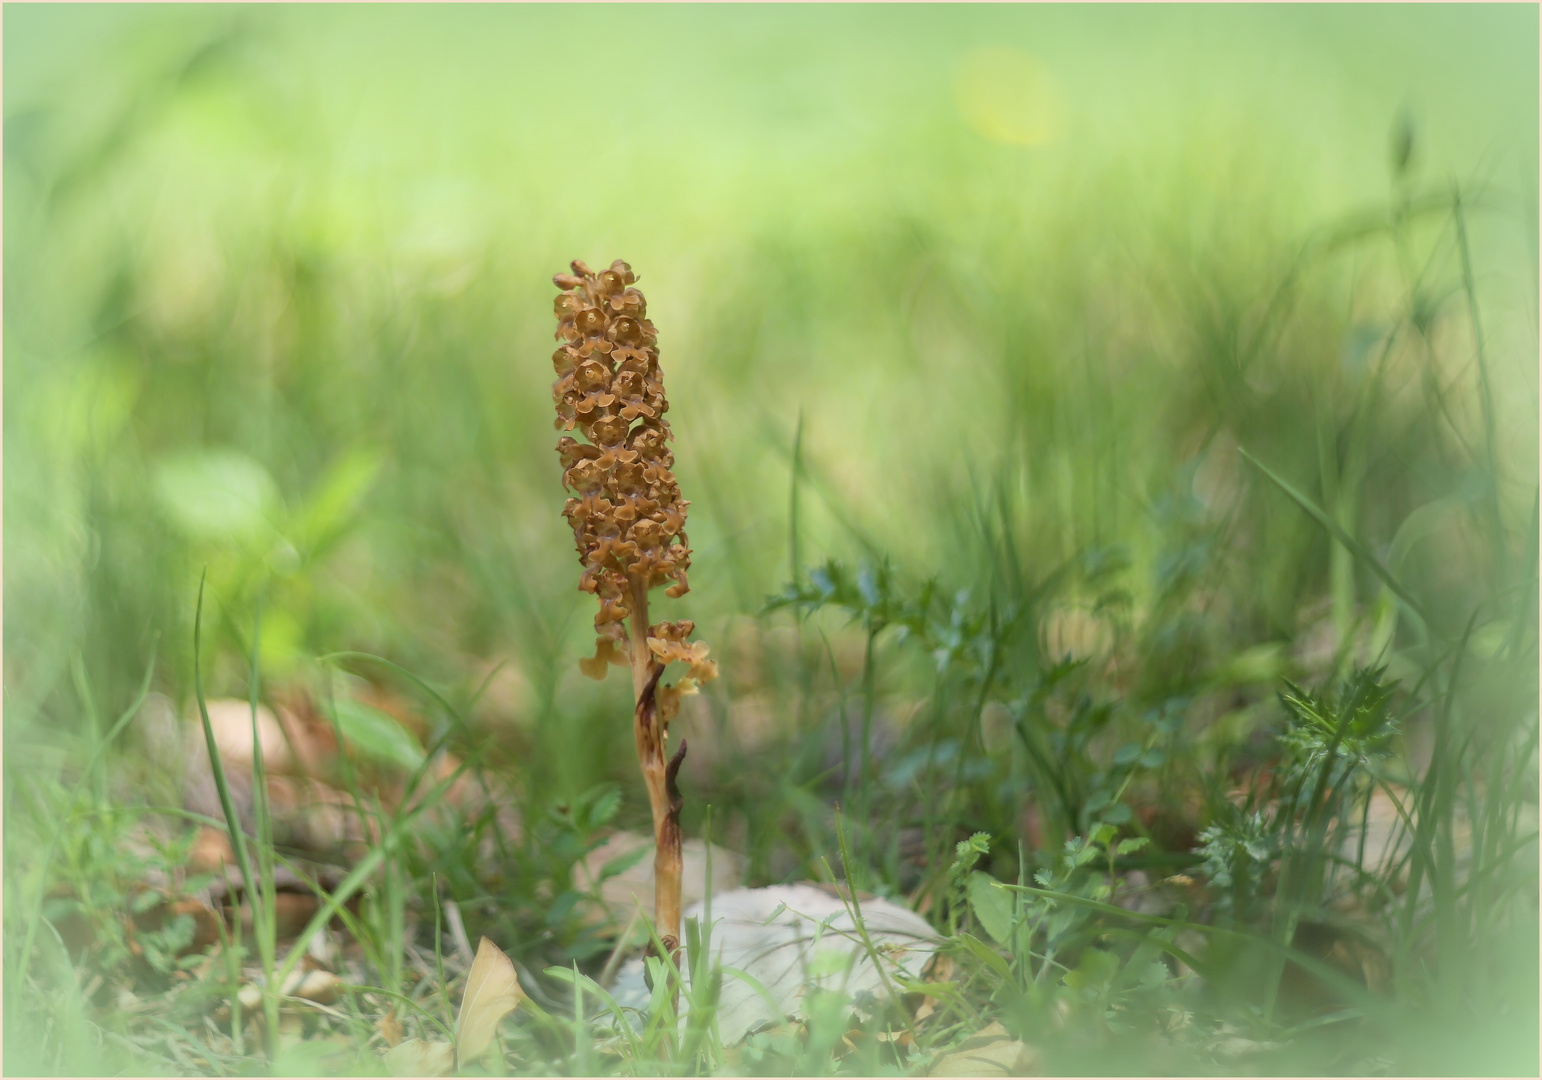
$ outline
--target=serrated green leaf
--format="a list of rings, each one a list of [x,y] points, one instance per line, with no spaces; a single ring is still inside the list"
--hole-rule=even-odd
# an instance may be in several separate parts
[[[1062,982],[1073,989],[1102,989],[1110,983],[1119,969],[1119,958],[1114,954],[1103,949],[1089,948],[1084,951],[1075,969],[1066,973]]]
[[[1133,853],[1140,850],[1149,844],[1149,838],[1145,837],[1136,837],[1123,840],[1118,844],[1116,854],[1121,855]]]
[[[962,859],[972,855],[976,856],[988,853],[989,847],[989,833],[976,832],[966,840],[958,842],[955,847],[956,858]]]
[[[1133,819],[1133,813],[1126,803],[1118,802],[1107,808],[1101,815],[1102,821],[1113,826],[1123,826]]]
[[[641,862],[643,858],[653,852],[653,848],[643,844],[605,863],[599,873],[599,881],[603,882],[622,873]]]
[[[622,796],[618,788],[611,786],[606,789],[595,799],[590,808],[588,816],[590,827],[598,827],[604,825],[614,818],[621,805]]]

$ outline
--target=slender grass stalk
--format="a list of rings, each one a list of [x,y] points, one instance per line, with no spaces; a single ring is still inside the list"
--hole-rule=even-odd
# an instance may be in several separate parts
[[[81,793],[78,789],[69,803],[70,808],[55,824],[37,871],[38,885],[33,904],[30,906],[14,983],[17,987],[25,984],[38,927],[42,921],[42,912],[48,889],[48,875],[56,856],[64,825],[73,812],[73,808]],[[96,745],[85,769],[85,775],[91,775],[97,767],[116,738],[138,713],[148,695],[155,668],[156,644],[152,642],[151,653],[141,685],[133,701]]]
[[[429,807],[435,805],[468,769],[470,764],[464,762],[456,770],[433,786],[420,802],[400,812],[392,821],[390,827],[366,853],[334,890],[329,892],[312,883],[323,904],[296,936],[294,945],[274,976],[274,981],[279,985],[283,984],[305,954],[312,938],[343,910],[344,906],[364,885],[388,857],[393,856],[416,818]]]
[[[268,919],[267,895],[259,881],[257,869],[250,855],[246,837],[235,807],[208,711],[202,676],[202,620],[206,572],[200,579],[194,623],[194,686],[213,777],[220,801],[238,870],[242,875],[244,892],[253,914],[253,929],[263,966],[265,1030],[263,1034],[265,1051],[270,1061],[274,1059],[277,1043],[277,988],[274,983],[273,962],[276,944],[268,931],[277,929]],[[264,784],[254,706],[253,715],[254,759],[254,791],[262,792]],[[261,819],[266,817],[266,799],[257,794],[255,803],[259,819],[259,844],[262,836]],[[232,1016],[239,1016],[239,1003],[236,999],[239,985],[232,988]]]
[[[1350,551],[1386,584],[1420,621],[1432,638],[1437,633],[1424,606],[1385,566],[1381,561],[1314,502],[1243,448],[1239,448],[1239,453],[1329,532],[1336,540]]]
[[[790,580],[794,582],[801,580],[800,538],[800,488],[802,477],[804,410],[800,405],[798,413],[792,448],[788,531]],[[801,614],[795,610],[795,616],[801,626]]]
[[[442,917],[439,882],[437,872],[431,876],[431,884],[435,918],[434,937],[434,949],[435,971],[441,1007],[446,1025],[453,1028],[454,1018],[448,994],[448,988],[445,976],[442,949]]]
[[[1483,465],[1488,481],[1484,504],[1490,519],[1488,523],[1492,557],[1491,580],[1499,583],[1508,579],[1508,563],[1504,522],[1500,506],[1498,455],[1496,449],[1498,430],[1487,349],[1480,315],[1462,193],[1453,183],[1451,202],[1462,275],[1462,287],[1467,303],[1478,368],[1478,386],[1483,424]]]
[[[255,884],[253,855],[240,825],[208,713],[201,672],[201,634],[204,584],[201,580],[194,626],[195,689],[213,774],[239,870],[243,875],[264,975],[264,1036],[266,1055],[273,1061],[277,1050],[280,990],[305,954],[313,937],[344,910],[343,905],[379,870],[385,869],[387,878],[396,872],[402,836],[420,813],[434,805],[472,765],[467,760],[410,806],[405,803],[390,820],[380,815],[381,837],[331,893],[312,881],[311,885],[324,903],[301,930],[281,965],[276,958],[276,879],[273,872],[278,857],[272,843],[271,820],[265,796],[265,773],[254,715],[259,691],[257,668],[258,634],[253,638],[250,698],[254,717],[254,786],[257,790],[257,862],[262,884]],[[405,895],[400,882],[387,880],[384,887],[397,893],[387,929],[390,939],[379,952],[386,962],[384,972],[398,970],[405,939]],[[431,754],[412,776],[408,790],[414,790],[430,765]],[[454,722],[460,715],[426,684],[424,688],[445,705]],[[239,1019],[239,1003],[233,995],[232,1016]],[[453,722],[440,742],[457,728]],[[358,799],[357,786],[350,782]]]
[[[859,810],[859,820],[867,823],[870,819],[870,787],[872,768],[872,731],[876,701],[876,677],[875,646],[876,638],[882,627],[870,618],[866,629],[862,678],[861,757],[858,775],[857,805]]]
[[[228,928],[222,915],[215,920],[217,932],[221,947],[221,953],[230,987],[231,1035],[233,1049],[237,1056],[244,1056],[244,1026],[242,1020],[242,1005],[239,999],[239,991],[241,971],[241,940],[242,920],[238,917],[233,920],[233,926]],[[230,881],[228,865],[221,860],[219,868],[226,897],[233,897],[235,893]]]
[[[253,907],[254,936],[257,942],[263,974],[264,1041],[268,1059],[273,1061],[277,1055],[280,987],[273,982],[277,944],[276,888],[274,848],[264,752],[258,721],[260,683],[261,597],[255,607],[249,671],[249,701],[253,750],[253,790],[258,881],[247,881],[245,891]],[[254,898],[260,892],[261,904]]]
[[[860,901],[851,881],[852,862],[848,845],[843,815],[837,807],[836,828],[839,853],[846,878],[846,888],[841,890],[839,882],[835,882],[838,896],[847,910],[869,960],[873,965],[881,980],[891,1005],[901,1001],[893,982],[866,927],[861,911]],[[904,1026],[914,1040],[918,1037],[907,1012],[901,1009]]]

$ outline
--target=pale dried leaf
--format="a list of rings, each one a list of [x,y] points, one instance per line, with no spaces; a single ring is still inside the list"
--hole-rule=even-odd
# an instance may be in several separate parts
[[[295,996],[322,1004],[330,1004],[336,1001],[340,995],[342,983],[338,976],[325,970],[317,970],[307,973],[294,992]]]
[[[226,833],[207,826],[200,826],[189,853],[188,868],[197,873],[219,874],[223,868],[237,869],[233,848]]]
[[[946,1055],[934,1063],[929,1075],[935,1077],[996,1077],[1037,1075],[1039,1065],[1037,1055],[1024,1043],[1014,1040],[1000,1040],[983,1046]]]
[[[470,1061],[481,1055],[491,1043],[502,1018],[518,1006],[521,993],[513,963],[500,949],[484,936],[480,940],[476,955],[468,975],[456,1026],[456,1044],[461,1061]]]
[[[1243,1057],[1276,1051],[1282,1048],[1282,1043],[1270,1041],[1258,1041],[1239,1036],[1228,1036],[1213,1042],[1212,1049],[1214,1053],[1227,1057]]]
[[[1005,1026],[998,1021],[993,1021],[960,1044],[960,1050],[1002,1039],[1007,1039],[1011,1037]]]
[[[456,1066],[455,1048],[449,1043],[414,1038],[403,1041],[391,1049],[383,1058],[389,1074],[395,1077],[415,1077],[420,1076],[445,1077],[454,1074]]]
[[[404,1031],[403,1026],[397,1017],[393,1006],[375,1025],[376,1029],[390,1048],[394,1048],[402,1044]]]
[[[1013,1039],[1000,1022],[993,1022],[965,1041],[954,1051],[942,1056],[933,1063],[929,1075],[935,1077],[991,1077],[1037,1075],[1041,1064],[1036,1052],[1021,1041]]]

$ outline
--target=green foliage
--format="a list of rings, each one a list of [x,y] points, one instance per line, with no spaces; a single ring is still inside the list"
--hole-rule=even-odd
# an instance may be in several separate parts
[[[1339,701],[1326,694],[1311,694],[1292,684],[1279,697],[1290,716],[1290,724],[1279,738],[1292,764],[1286,785],[1300,792],[1309,781],[1323,775],[1326,791],[1341,788],[1349,770],[1357,768],[1372,770],[1391,753],[1398,727],[1390,707],[1397,681],[1384,682],[1385,667],[1357,670],[1344,688]]]
[[[1208,825],[1198,836],[1200,846],[1197,850],[1204,860],[1198,869],[1219,891],[1219,903],[1246,919],[1250,916],[1280,844],[1278,832],[1270,827],[1258,811],[1248,814],[1237,811],[1230,821]]]
[[[53,9],[19,7],[6,21],[5,1035],[20,1072],[372,1071],[381,1002],[426,1033],[447,994],[448,905],[517,960],[533,1003],[504,1025],[505,1065],[526,1073],[920,1073],[998,1019],[1054,1072],[1536,1072],[1531,1023],[1535,1010],[1537,557],[1535,9],[1145,11],[1113,33],[1072,8],[710,10],[582,9]],[[696,559],[688,605],[726,675],[684,711],[686,831],[696,834],[708,803],[754,885],[818,877],[847,832],[846,883],[929,912],[956,970],[913,992],[936,1003],[901,1050],[893,1015],[858,1024],[840,994],[811,1001],[803,1024],[753,1035],[736,1061],[711,1033],[710,971],[682,1034],[661,963],[641,1034],[597,1028],[601,973],[620,932],[576,869],[613,828],[646,829],[623,682],[582,683],[573,664],[592,639],[560,513],[549,427],[548,275],[572,257],[630,259],[645,275],[669,370]],[[334,780],[363,829],[327,907],[372,983],[339,1000],[346,1064],[302,1043],[271,1055],[214,1014],[244,979],[290,970],[262,887],[226,949],[184,958],[185,918],[149,925],[152,879],[194,891],[167,727],[133,722],[151,690],[161,717],[192,717],[198,677],[205,697],[308,698],[357,756]],[[626,107],[586,121],[559,100],[578,40],[595,70],[626,71]],[[367,651],[359,672],[421,713],[427,745],[335,676]],[[245,863],[262,879],[317,870],[272,839],[261,806]],[[596,123],[605,131],[604,167],[571,167]],[[1004,62],[1009,91],[971,102],[968,87]],[[206,567],[200,666],[193,658],[194,588]]]

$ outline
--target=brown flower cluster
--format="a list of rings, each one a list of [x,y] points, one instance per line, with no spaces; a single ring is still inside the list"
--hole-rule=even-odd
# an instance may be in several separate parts
[[[688,591],[689,546],[685,530],[687,507],[671,469],[675,459],[667,444],[673,436],[663,415],[669,410],[658,360],[655,326],[646,318],[646,302],[627,263],[618,260],[598,273],[575,259],[571,274],[555,275],[559,346],[552,357],[558,378],[553,387],[558,430],[579,430],[586,442],[565,435],[558,443],[564,486],[576,493],[564,506],[583,567],[580,588],[597,596],[600,606],[594,622],[600,638],[596,657],[584,662],[584,673],[602,679],[607,663],[626,664],[625,621],[639,610],[645,615],[647,591],[672,580],[665,594],[676,598]],[[673,642],[667,623],[648,628],[649,641]]]
[[[563,290],[555,300],[560,346],[552,357],[559,378],[553,388],[559,430],[579,430],[589,442],[563,437],[557,447],[564,468],[563,483],[578,495],[564,507],[584,566],[580,587],[601,599],[596,628],[624,620],[631,613],[630,579],[650,588],[672,578],[671,597],[686,593],[690,551],[684,530],[687,508],[671,470],[673,455],[666,444],[671,434],[663,415],[669,409],[657,360],[655,327],[646,318],[646,303],[627,264],[619,260],[597,275],[575,260],[572,275],[557,275],[554,282]]]
[[[716,662],[708,659],[709,646],[703,641],[691,642],[687,640],[696,627],[692,620],[681,620],[676,622],[662,622],[650,627],[647,645],[656,663],[664,666],[672,662],[682,662],[689,666],[688,674],[671,685],[661,685],[657,692],[659,714],[665,727],[678,711],[681,698],[698,693],[699,685],[715,679],[718,673]]]

